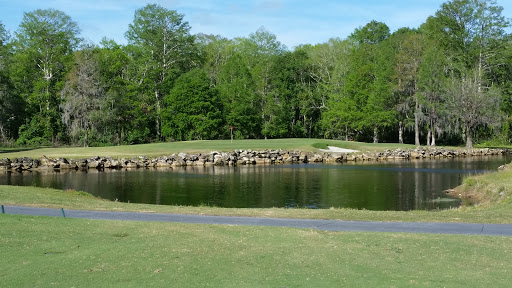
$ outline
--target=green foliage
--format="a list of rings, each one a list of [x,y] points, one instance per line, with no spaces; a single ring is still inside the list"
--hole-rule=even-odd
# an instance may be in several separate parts
[[[43,135],[37,137],[45,137],[43,141],[56,143],[59,134],[62,130],[62,125],[58,108],[60,103],[59,91],[62,89],[64,78],[73,60],[72,50],[82,41],[78,38],[79,29],[77,24],[67,15],[59,10],[47,9],[25,13],[14,41],[15,55],[12,65],[20,67],[13,71],[13,77],[17,84],[20,93],[26,102],[28,115],[27,124],[37,116],[42,122],[46,123],[45,127],[50,133],[38,133]],[[39,63],[35,68],[32,63]],[[23,137],[30,135],[25,133]],[[30,128],[23,131],[30,131]]]
[[[45,146],[51,144],[50,140],[52,136],[50,126],[49,119],[41,117],[37,114],[29,123],[25,124],[20,127],[19,137],[17,140],[17,145],[32,146]]]
[[[357,43],[349,57],[349,65],[344,92],[344,98],[350,99],[339,105],[346,119],[351,121],[351,128],[359,134],[358,137],[368,137],[368,131],[373,131],[373,142],[378,142],[380,131],[392,125],[396,118],[394,107],[394,102],[391,83],[393,75],[393,62],[394,56],[388,40],[386,40],[389,35],[389,30],[385,24],[373,21],[357,31],[351,36]],[[348,131],[348,122],[342,122]],[[351,104],[351,106],[344,106],[347,104]]]
[[[228,59],[227,63],[223,66],[219,76],[219,81],[217,85],[225,112],[226,122],[227,125],[224,130],[228,136],[230,126],[234,126],[234,131],[238,137],[242,139],[249,138],[259,138],[261,127],[261,118],[259,114],[260,101],[255,92],[255,85],[245,59],[238,53]]]
[[[324,133],[324,137],[336,139],[340,138],[344,136],[345,140],[349,139],[349,133],[352,133],[359,113],[355,107],[356,104],[346,91],[348,78],[347,75],[350,69],[350,56],[353,50],[353,45],[349,40],[330,39],[328,43],[317,45],[311,48],[309,52],[313,66],[312,77],[315,79],[318,93],[320,93],[324,107],[321,116],[321,123]]]
[[[74,144],[82,143],[85,147],[89,146],[89,134],[98,127],[99,117],[94,116],[101,115],[100,108],[105,94],[101,86],[100,71],[98,60],[98,51],[92,47],[86,47],[75,54],[75,65],[68,75],[68,78],[64,87],[61,92],[61,95],[64,100],[60,107],[62,110],[62,121],[66,126],[69,134],[72,138]]]
[[[196,37],[196,42],[199,48],[201,54],[201,58],[204,63],[203,68],[208,74],[211,80],[213,87],[218,83],[218,78],[222,68],[226,63],[230,56],[232,56],[236,47],[234,41],[224,38],[220,36],[213,35],[198,34]]]
[[[273,77],[271,80],[272,91],[265,102],[264,113],[264,121],[262,133],[265,137],[272,138],[295,137],[311,137],[316,135],[317,124],[320,113],[316,108],[318,100],[313,92],[315,85],[314,81],[311,76],[311,67],[308,54],[303,50],[297,50],[293,52],[288,52],[278,56],[271,71]]]
[[[454,0],[442,4],[441,9],[436,12],[435,16],[429,17],[425,25],[425,29],[431,38],[439,40],[441,45],[455,60],[453,64],[457,70],[472,69],[478,66],[482,69],[489,68],[493,58],[500,57],[498,51],[503,50],[503,46],[499,44],[501,39],[505,34],[505,29],[510,24],[501,14],[504,8],[497,5],[495,0]]]
[[[103,39],[101,43],[101,47],[98,52],[99,66],[102,88],[104,92],[104,96],[99,103],[101,107],[99,112],[91,115],[93,120],[97,126],[96,132],[99,134],[91,141],[98,141],[90,145],[100,145],[115,144],[119,145],[124,142],[132,144],[136,142],[141,143],[145,143],[146,138],[142,137],[143,140],[139,140],[132,142],[135,137],[125,138],[124,132],[135,129],[135,123],[140,121],[135,113],[137,99],[135,99],[137,88],[130,81],[130,65],[132,65],[132,60],[129,55],[129,50],[111,40]]]
[[[12,71],[10,66],[13,56],[10,50],[11,46],[9,42],[10,38],[9,34],[5,29],[2,23],[0,21],[0,143],[12,142],[18,135],[18,128],[24,121],[24,104],[20,96],[16,93],[14,84],[10,77]]]
[[[473,140],[491,139],[495,142],[508,143],[512,138],[508,120],[499,128],[499,120],[509,119],[512,112],[512,36],[507,33],[510,23],[502,16],[503,9],[493,0],[453,0],[446,3],[418,29],[400,28],[392,34],[385,23],[372,21],[357,29],[346,39],[333,38],[316,45],[300,45],[292,50],[285,47],[274,34],[263,27],[245,37],[230,39],[217,35],[191,34],[191,28],[184,15],[156,4],[149,4],[135,11],[133,20],[125,34],[129,45],[121,45],[105,38],[98,47],[81,45],[78,25],[67,15],[55,9],[37,10],[25,14],[18,30],[12,39],[0,22],[0,142],[26,144],[67,144],[99,146],[144,143],[166,140],[229,138],[231,125],[236,139],[258,138],[319,137],[398,142],[408,142],[434,144],[459,144],[469,134]],[[463,116],[471,113],[457,111],[453,95],[463,96],[462,90],[473,87],[480,94],[494,101],[476,118],[487,119],[468,126]],[[180,79],[181,75],[192,82],[188,86]],[[500,110],[505,114],[502,119],[488,115],[501,115]],[[468,81],[468,71],[472,71],[473,80]],[[85,57],[92,50],[93,57]]]
[[[478,128],[486,127],[491,128],[495,128],[500,125],[501,117],[499,110],[500,91],[495,87],[484,88],[478,77],[478,72],[474,71],[469,71],[462,75],[462,79],[456,79],[449,83],[447,87],[447,104],[451,113],[452,118],[461,128],[465,132],[466,140],[466,146],[471,149],[473,145],[473,140],[476,134]]]
[[[147,102],[142,104],[152,111],[150,116],[155,123],[155,129],[157,140],[161,137],[161,114],[163,97],[168,94],[174,81],[183,73],[193,67],[194,60],[198,59],[199,53],[195,45],[195,38],[190,33],[189,23],[183,20],[184,16],[173,10],[169,10],[157,4],[148,4],[144,8],[136,10],[133,22],[126,33],[127,38],[137,56],[134,60],[132,68],[136,70],[137,81],[146,87],[140,87],[139,93],[150,93],[151,97],[144,98]]]
[[[373,20],[361,28],[357,28],[350,36],[351,40],[360,44],[369,44],[374,45],[378,44],[387,39],[390,35],[390,31],[388,26],[384,23]]]
[[[168,96],[165,97],[166,109],[164,108],[162,128],[163,136],[170,140],[176,141],[218,139],[222,133],[220,129],[223,128],[222,108],[218,95],[218,91],[214,88],[210,88],[210,80],[206,72],[201,69],[194,69],[189,72],[182,75],[176,82],[176,84]]]

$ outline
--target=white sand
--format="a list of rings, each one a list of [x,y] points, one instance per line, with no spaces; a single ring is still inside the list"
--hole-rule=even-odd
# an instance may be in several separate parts
[[[346,149],[337,147],[329,146],[327,147],[330,149],[319,149],[320,151],[325,152],[345,153],[348,153],[361,152],[357,150]]]

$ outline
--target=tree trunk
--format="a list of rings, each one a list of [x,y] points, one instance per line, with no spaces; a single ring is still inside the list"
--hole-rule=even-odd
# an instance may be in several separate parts
[[[348,134],[348,125],[346,125],[345,128],[345,141],[349,141]]]
[[[436,137],[435,132],[436,134],[436,125],[435,118],[431,118],[430,122],[431,136],[432,137],[431,140],[430,146],[435,147],[436,145]],[[436,111],[434,107],[431,112],[432,115],[436,115]]]
[[[0,141],[2,142],[6,142],[7,138],[6,140],[6,136],[4,130],[3,125],[0,125]]]
[[[466,148],[473,148],[473,145],[471,133],[469,125],[466,125]]]
[[[160,132],[161,126],[161,109],[159,95],[157,90],[155,90],[156,104],[156,126],[157,140],[160,141],[161,139],[161,130]]]
[[[401,121],[399,121],[399,144],[403,144],[404,143],[403,138],[403,122]]]
[[[429,122],[428,128],[427,139],[427,146],[430,146],[431,145],[432,135],[432,118]]]
[[[420,141],[419,122],[419,101],[418,97],[416,97],[415,110],[415,114],[414,112],[415,118],[415,145],[417,146],[421,146]]]
[[[375,125],[374,130],[373,143],[378,143],[378,130],[376,126]]]
[[[431,142],[431,146],[434,147],[436,146],[436,142],[435,129],[435,125],[432,125],[431,128],[432,132],[431,136],[432,134]]]
[[[86,128],[85,132],[84,143],[84,147],[88,147],[88,131]]]
[[[123,127],[120,125],[118,125],[117,136],[118,134],[117,141],[117,146],[120,146],[122,141],[122,137]]]

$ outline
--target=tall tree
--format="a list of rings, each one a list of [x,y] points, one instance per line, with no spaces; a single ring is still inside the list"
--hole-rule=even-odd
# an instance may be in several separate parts
[[[415,145],[420,146],[420,122],[423,115],[419,97],[418,76],[425,46],[425,39],[423,35],[416,32],[402,29],[394,33],[397,53],[395,64],[395,77],[397,93],[399,94],[398,106],[397,107],[401,117],[399,121],[399,143],[403,143],[403,129],[409,124],[408,120],[412,111],[414,121]]]
[[[129,76],[129,68],[131,66],[131,60],[124,48],[112,40],[102,39],[99,51],[99,58],[101,82],[105,95],[100,103],[103,113],[99,115],[95,115],[97,122],[102,128],[103,133],[102,140],[104,144],[114,143],[120,145],[124,140],[124,135],[130,131],[137,130],[133,127],[138,124],[133,120],[137,118],[134,112],[134,103],[133,99],[138,86],[133,84]]]
[[[11,57],[9,41],[10,35],[5,29],[2,23],[0,21],[0,142],[7,142],[9,138],[17,136],[17,131],[23,119],[23,104],[20,98],[14,92],[14,88],[11,80],[9,76],[10,74],[10,65]]]
[[[319,95],[317,97],[318,102],[314,106],[322,112],[322,126],[326,131],[326,137],[338,137],[345,132],[345,139],[348,140],[348,128],[353,122],[352,115],[352,105],[344,92],[349,66],[349,56],[352,50],[352,45],[350,41],[333,38],[326,43],[320,44],[313,46],[305,46],[304,48],[308,53],[311,65],[310,74],[316,83],[314,92]]]
[[[499,112],[500,97],[500,91],[494,87],[483,90],[482,86],[479,82],[479,76],[478,71],[473,70],[466,73],[459,79],[452,79],[448,87],[447,101],[454,120],[461,126],[462,130],[466,137],[466,148],[472,148],[476,127],[495,127],[500,124],[501,116]]]
[[[60,103],[59,89],[73,60],[73,51],[81,41],[78,37],[79,29],[77,23],[64,13],[53,9],[46,9],[25,13],[19,29],[16,33],[16,38],[14,42],[16,71],[13,71],[19,93],[23,95],[28,104],[30,118],[24,126],[19,129],[25,141],[38,136],[41,141],[57,141],[57,135],[60,130],[60,112],[58,108]]]
[[[445,97],[448,66],[448,60],[443,53],[439,46],[434,42],[427,42],[428,44],[423,57],[418,73],[417,82],[419,91],[417,96],[425,111],[428,130],[427,135],[427,145],[436,146],[436,136],[441,134],[445,131],[452,131],[455,129],[448,119]]]
[[[155,107],[155,113],[154,117],[155,121],[157,138],[161,138],[161,118],[162,100],[164,96],[168,94],[175,79],[195,65],[198,57],[198,52],[195,45],[195,40],[194,36],[190,34],[190,27],[188,22],[184,21],[184,15],[180,14],[173,10],[169,10],[156,4],[148,4],[144,8],[136,10],[133,22],[126,33],[129,44],[133,45],[140,48],[139,52],[141,56],[135,64],[139,69],[139,82],[145,82],[145,86],[149,88],[153,94],[152,101],[148,104]]]
[[[262,119],[260,115],[261,111],[260,99],[255,92],[255,84],[248,68],[246,59],[237,53],[229,58],[226,64],[222,68],[219,77],[217,87],[219,90],[224,109],[225,109],[226,125],[234,127],[235,137],[240,139],[249,138],[257,138],[261,136]],[[223,130],[228,131],[229,127]]]
[[[315,94],[315,83],[311,76],[311,65],[308,60],[308,54],[303,49],[297,49],[293,52],[287,52],[278,57],[273,68],[275,71],[270,72],[275,76],[272,80],[272,85],[275,91],[272,101],[268,101],[266,106],[267,110],[266,114],[269,118],[265,120],[262,132],[265,137],[310,137],[316,133],[320,112],[316,107],[319,103],[318,99]]]
[[[217,139],[220,137],[223,126],[222,105],[218,98],[218,89],[210,87],[210,80],[207,73],[203,69],[196,68],[180,76],[170,94],[165,97],[168,107],[163,115],[163,135],[169,139],[177,141],[188,140],[200,140]]]
[[[501,106],[500,107],[505,114],[507,118],[503,123],[500,140],[505,144],[512,143],[512,33],[503,39],[504,44],[506,48],[501,55],[503,65],[496,65],[489,77],[488,82],[493,83],[501,88],[502,94]]]
[[[217,86],[218,78],[222,68],[226,63],[227,61],[234,53],[236,45],[233,41],[217,35],[198,34],[196,37],[196,41],[200,49],[203,62],[204,62],[203,67],[210,77],[212,86]]]
[[[461,74],[467,69],[476,69],[480,84],[483,84],[484,74],[488,72],[492,68],[492,64],[498,64],[492,59],[500,56],[500,52],[504,49],[503,43],[501,40],[505,35],[505,29],[510,24],[502,15],[503,7],[497,5],[496,0],[455,0],[446,2],[442,5],[441,9],[436,12],[435,16],[429,17],[425,26],[426,30],[433,39],[439,40],[443,48],[446,49],[455,64],[459,64],[457,68]]]
[[[347,97],[351,99],[350,103],[356,104],[353,108],[356,115],[352,118],[357,119],[355,127],[357,133],[364,138],[368,132],[372,134],[373,142],[379,142],[379,133],[381,129],[390,125],[395,116],[390,110],[392,105],[391,78],[393,74],[392,64],[393,56],[391,52],[390,46],[386,41],[390,35],[388,26],[382,22],[372,21],[362,28],[356,30],[350,37],[354,44],[354,48],[350,56],[349,65],[349,71],[346,79],[346,89]]]
[[[371,92],[367,100],[366,105],[363,111],[365,116],[363,120],[365,126],[373,128],[373,143],[379,143],[379,135],[394,125],[397,117],[397,115],[395,108],[395,99],[392,87],[392,78],[394,74],[394,60],[395,56],[389,39],[377,44],[376,55],[376,63],[374,75],[375,79],[371,88]]]
[[[75,53],[75,65],[68,75],[68,78],[61,92],[62,97],[65,101],[61,104],[62,114],[62,119],[68,130],[69,135],[73,138],[75,142],[81,141],[84,147],[89,147],[89,136],[92,129],[95,128],[94,114],[100,114],[101,102],[104,97],[104,92],[101,83],[97,49],[94,47],[88,46]]]
[[[272,107],[276,92],[271,81],[276,75],[272,73],[276,71],[273,67],[276,63],[278,57],[286,51],[286,47],[278,41],[275,35],[263,27],[260,27],[255,33],[251,33],[247,38],[241,38],[237,39],[237,51],[246,58],[246,62],[253,79],[254,83],[255,92],[258,98],[257,104],[262,105],[259,107],[255,107],[260,113],[260,117],[264,124],[276,115],[271,114],[273,110]]]
[[[505,29],[510,23],[502,15],[503,8],[497,5],[496,0],[454,0],[443,4],[433,17],[430,17],[422,27],[430,38],[438,41],[450,63],[449,71],[450,81],[449,89],[451,95],[458,95],[467,94],[467,98],[460,98],[468,102],[456,108],[466,107],[470,113],[465,117],[465,123],[462,128],[466,136],[467,146],[471,146],[474,129],[472,117],[470,106],[471,99],[479,99],[485,95],[491,98],[489,108],[495,109],[499,106],[493,105],[494,95],[501,94],[496,90],[497,86],[493,84],[494,75],[506,62],[504,55],[506,50]],[[485,116],[490,110],[482,108],[483,126],[495,121]],[[494,114],[499,114],[499,110],[495,110]],[[476,92],[472,90],[476,86]],[[453,97],[449,98],[453,102]]]

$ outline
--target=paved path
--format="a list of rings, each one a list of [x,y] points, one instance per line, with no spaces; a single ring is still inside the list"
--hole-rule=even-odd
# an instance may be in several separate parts
[[[326,220],[270,218],[239,217],[189,215],[154,213],[120,212],[94,211],[72,210],[64,210],[66,218],[74,218],[108,220],[147,221],[204,224],[229,225],[268,226],[314,229],[329,231],[351,231],[384,232],[424,233],[447,234],[485,235],[500,236],[512,236],[512,224],[479,224],[457,223],[433,223],[411,222],[373,222]],[[55,209],[15,206],[4,206],[5,213],[23,215],[46,216],[62,217],[62,213],[60,209]]]

